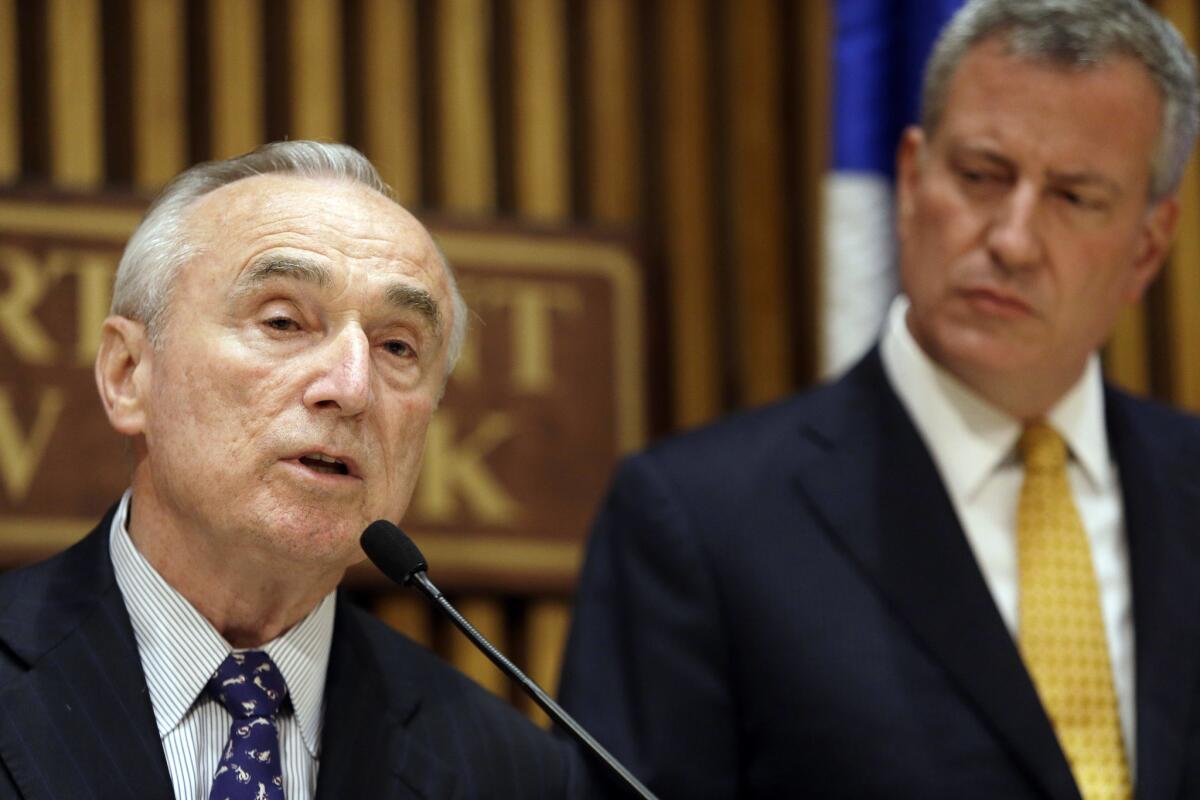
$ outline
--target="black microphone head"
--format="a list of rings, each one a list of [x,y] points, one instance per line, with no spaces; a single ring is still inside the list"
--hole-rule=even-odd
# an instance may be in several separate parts
[[[377,520],[366,528],[360,538],[360,543],[367,556],[381,571],[395,582],[406,585],[410,582],[415,572],[427,571],[427,562],[416,544],[396,525],[386,520]]]

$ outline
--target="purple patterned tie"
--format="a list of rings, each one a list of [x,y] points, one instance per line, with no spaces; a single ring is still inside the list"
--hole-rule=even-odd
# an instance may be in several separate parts
[[[284,800],[282,781],[276,713],[287,694],[287,687],[282,676],[267,654],[259,650],[230,654],[207,684],[206,691],[231,713],[233,718],[228,741],[214,777],[209,800]]]

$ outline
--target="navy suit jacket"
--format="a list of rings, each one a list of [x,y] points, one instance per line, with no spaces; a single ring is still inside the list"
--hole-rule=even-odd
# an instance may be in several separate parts
[[[31,800],[170,798],[174,796],[131,626],[113,571],[107,546],[112,511],[80,544],[43,563],[0,576],[0,798]],[[588,792],[576,753],[438,659],[339,596],[328,675],[317,796],[318,800],[428,798],[556,798],[582,796]]]
[[[876,350],[837,383],[655,447],[623,464],[596,523],[580,585],[561,687],[564,705],[662,798],[938,798],[1079,800],[1071,773],[1014,643],[996,608],[926,447],[888,383]],[[1106,389],[1107,432],[1123,487],[1136,634],[1136,781],[1139,800],[1200,798],[1200,660],[1200,421]]]

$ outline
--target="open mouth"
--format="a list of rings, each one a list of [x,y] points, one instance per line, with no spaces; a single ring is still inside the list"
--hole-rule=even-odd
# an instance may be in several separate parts
[[[347,475],[349,472],[347,465],[341,461],[332,457],[323,454],[315,453],[302,456],[298,459],[300,463],[317,472],[328,474]]]

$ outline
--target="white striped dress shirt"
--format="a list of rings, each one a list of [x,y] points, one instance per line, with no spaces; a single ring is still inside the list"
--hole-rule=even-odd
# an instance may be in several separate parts
[[[216,768],[229,734],[232,716],[204,691],[206,683],[233,648],[191,604],[162,578],[133,545],[126,526],[130,497],[128,490],[121,501],[110,530],[110,551],[116,578],[130,616],[158,729],[177,800],[207,800]],[[323,696],[333,629],[335,594],[330,593],[299,623],[261,648],[272,658],[288,686],[290,703],[285,703],[278,717],[283,784],[287,800],[308,800],[315,795],[320,752],[319,747],[323,718]]]

